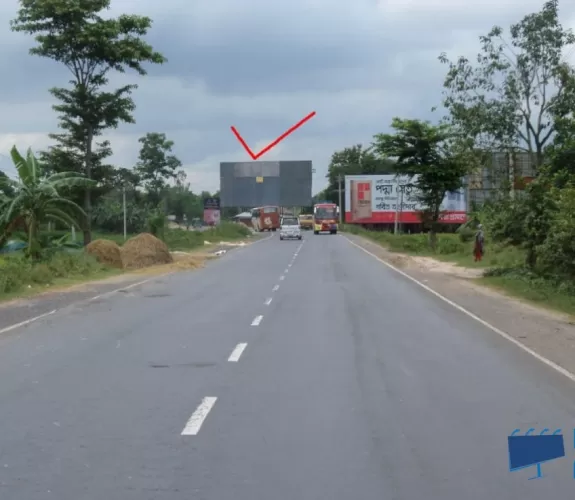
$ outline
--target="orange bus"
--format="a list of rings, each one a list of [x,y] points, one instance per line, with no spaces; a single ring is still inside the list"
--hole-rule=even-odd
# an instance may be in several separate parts
[[[256,232],[262,232],[266,230],[271,231],[277,231],[280,227],[280,213],[278,206],[265,206],[263,207],[259,207],[252,209],[251,213],[252,217],[251,221],[253,227]]]

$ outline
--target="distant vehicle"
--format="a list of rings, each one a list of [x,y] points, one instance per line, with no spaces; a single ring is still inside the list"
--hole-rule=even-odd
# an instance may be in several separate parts
[[[314,206],[314,234],[320,234],[320,232],[330,232],[330,234],[336,234],[338,230],[339,207],[333,203],[320,203],[315,205]]]
[[[252,217],[252,226],[256,232],[271,231],[277,231],[280,227],[280,223],[279,206],[265,206],[263,207],[259,207],[252,209],[251,213]]]
[[[300,215],[299,217],[299,221],[301,229],[305,230],[309,230],[313,229],[313,223],[314,225],[313,219],[313,215]]]
[[[283,217],[281,221],[280,232],[280,240],[289,239],[296,239],[301,240],[302,236],[299,222],[297,218],[293,216],[289,216],[287,217]]]

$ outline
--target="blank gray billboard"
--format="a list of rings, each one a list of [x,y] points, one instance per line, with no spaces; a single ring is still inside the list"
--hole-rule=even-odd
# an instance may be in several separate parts
[[[312,206],[312,161],[281,161],[277,162],[261,161],[252,162],[220,162],[220,191],[221,207],[255,207],[268,205],[281,206]]]

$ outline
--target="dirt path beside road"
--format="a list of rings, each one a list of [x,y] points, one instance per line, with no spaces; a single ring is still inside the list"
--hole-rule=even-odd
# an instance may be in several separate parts
[[[404,272],[410,276],[508,335],[533,351],[575,375],[575,318],[568,315],[539,308],[479,284],[473,279],[481,276],[482,270],[465,268],[426,257],[415,257],[391,252],[377,244],[356,235],[345,234],[349,240]]]

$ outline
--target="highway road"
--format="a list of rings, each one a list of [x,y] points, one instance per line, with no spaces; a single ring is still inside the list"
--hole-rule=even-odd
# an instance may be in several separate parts
[[[573,474],[573,428],[575,424],[574,383],[483,325],[379,262],[341,236],[305,234],[305,241],[280,241],[277,235],[229,253],[200,270],[166,276],[140,286],[68,308],[0,336],[0,499],[7,500],[425,500],[572,498],[575,485]],[[515,429],[563,428],[566,458],[543,465],[544,478],[530,482],[534,469],[508,472],[507,436]]]

